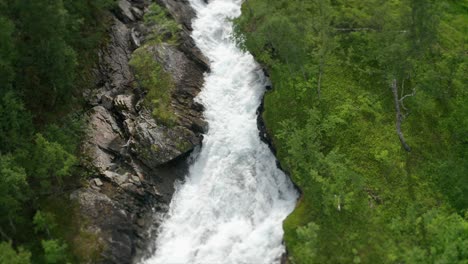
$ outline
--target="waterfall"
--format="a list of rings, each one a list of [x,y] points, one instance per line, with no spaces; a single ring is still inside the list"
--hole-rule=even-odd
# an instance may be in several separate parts
[[[193,22],[192,37],[199,48],[211,62],[211,72],[206,75],[204,87],[196,99],[205,106],[205,118],[209,125],[209,130],[204,137],[202,147],[183,182],[177,185],[168,214],[158,232],[155,254],[143,262],[147,264],[159,263],[164,264],[193,263],[207,264],[236,263],[262,264],[279,263],[280,257],[284,252],[282,223],[286,217],[294,208],[297,194],[288,177],[277,168],[275,158],[266,144],[261,141],[257,125],[257,109],[260,104],[267,82],[261,68],[250,54],[239,49],[232,37],[233,30],[232,19],[240,16],[242,0],[212,0],[207,3],[202,0],[189,0],[198,16]]]

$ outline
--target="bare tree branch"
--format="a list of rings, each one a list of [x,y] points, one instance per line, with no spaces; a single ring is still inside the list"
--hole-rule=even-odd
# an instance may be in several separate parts
[[[403,79],[402,82],[401,88],[402,88],[400,92],[400,97],[399,101],[401,105],[401,106],[406,112],[403,117],[403,120],[407,118],[409,116],[410,112],[408,108],[404,105],[404,99],[411,97],[416,95],[416,88],[413,88],[412,93],[405,95],[405,79]]]
[[[393,92],[395,105],[396,113],[396,131],[401,143],[403,147],[407,152],[411,152],[411,148],[410,147],[406,142],[403,134],[401,130],[401,125],[403,117],[400,108],[401,99],[398,98],[398,90],[397,81],[398,80],[394,79],[391,87]]]
[[[412,93],[410,94],[405,95],[398,100],[403,104],[404,99],[408,98],[406,97],[411,97],[416,95],[416,89],[413,89]],[[406,111],[406,108],[405,109]]]

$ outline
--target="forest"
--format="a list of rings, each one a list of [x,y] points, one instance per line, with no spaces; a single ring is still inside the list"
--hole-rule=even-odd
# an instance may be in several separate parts
[[[332,263],[468,263],[468,89],[467,39],[468,35],[468,0],[244,0],[241,17],[234,20],[236,40],[243,49],[250,52],[269,74],[273,89],[265,95],[263,117],[281,166],[302,193],[297,207],[284,223],[287,264]],[[82,232],[71,213],[77,206],[69,201],[67,191],[78,188],[90,172],[82,165],[87,162],[79,153],[79,144],[84,136],[83,113],[83,90],[95,86],[92,70],[98,61],[98,48],[106,43],[111,14],[116,4],[116,0],[0,0],[0,264],[57,263],[81,263],[79,241],[72,247],[68,242]],[[130,62],[143,82],[161,89],[149,93],[147,100],[154,110],[153,115],[171,125],[175,118],[168,112],[170,83],[161,68],[140,49]],[[165,22],[173,32],[181,29],[155,6],[155,20]],[[92,236],[80,246],[92,246]]]
[[[85,172],[78,166],[80,157],[77,157],[78,144],[83,132],[81,116],[82,106],[82,91],[93,84],[91,71],[93,64],[97,62],[97,49],[106,39],[106,27],[109,17],[108,13],[114,6],[114,0],[59,0],[55,1],[43,0],[0,0],[0,263],[16,264],[31,263],[78,263],[65,240],[80,230],[71,230],[70,204],[63,191],[78,185]]]
[[[238,41],[243,48],[251,52],[269,73],[274,89],[266,94],[264,118],[283,169],[288,172],[302,193],[298,206],[284,223],[288,263],[468,263],[468,92],[466,88],[468,67],[466,47],[468,18],[468,1],[443,0],[276,0],[246,0],[243,5],[242,16],[235,20]]]

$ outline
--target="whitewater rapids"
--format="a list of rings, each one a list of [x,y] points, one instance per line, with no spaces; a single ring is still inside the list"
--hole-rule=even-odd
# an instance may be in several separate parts
[[[209,125],[209,130],[203,140],[203,145],[194,162],[190,167],[184,182],[177,185],[168,214],[158,232],[156,251],[153,256],[143,262],[147,264],[184,264],[188,263],[213,264],[263,264],[278,263],[285,250],[282,244],[283,233],[282,222],[294,208],[297,194],[290,180],[277,168],[274,156],[266,144],[261,141],[257,125],[257,116],[256,112],[268,81],[252,56],[238,48],[232,37],[233,27],[231,20],[241,15],[242,0],[210,0],[208,4],[201,0],[189,0],[198,17],[193,22],[192,36],[197,46],[210,61],[211,71],[205,78],[205,85],[196,99],[205,106],[205,118]]]

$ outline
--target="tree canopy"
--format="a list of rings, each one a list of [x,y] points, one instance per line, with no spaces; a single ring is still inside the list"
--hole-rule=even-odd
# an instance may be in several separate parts
[[[468,228],[467,150],[467,119],[468,102],[466,69],[467,1],[403,0],[313,0],[309,1],[293,0],[268,1],[264,0],[247,0],[243,6],[243,15],[235,21],[239,45],[251,52],[270,74],[274,89],[266,94],[263,116],[282,166],[303,191],[297,209],[285,221],[285,238],[290,263],[465,263]]]
[[[59,0],[55,1],[43,0],[0,0],[0,263],[4,264],[81,262],[77,256],[73,256],[67,242],[70,227],[65,225],[71,216],[64,208],[69,208],[68,196],[61,194],[67,187],[80,180],[77,164],[79,159],[76,155],[83,129],[79,109],[80,96],[84,87],[95,84],[91,72],[93,63],[98,59],[98,49],[105,39],[111,9],[115,5],[115,0]],[[74,180],[64,181],[74,175]]]

